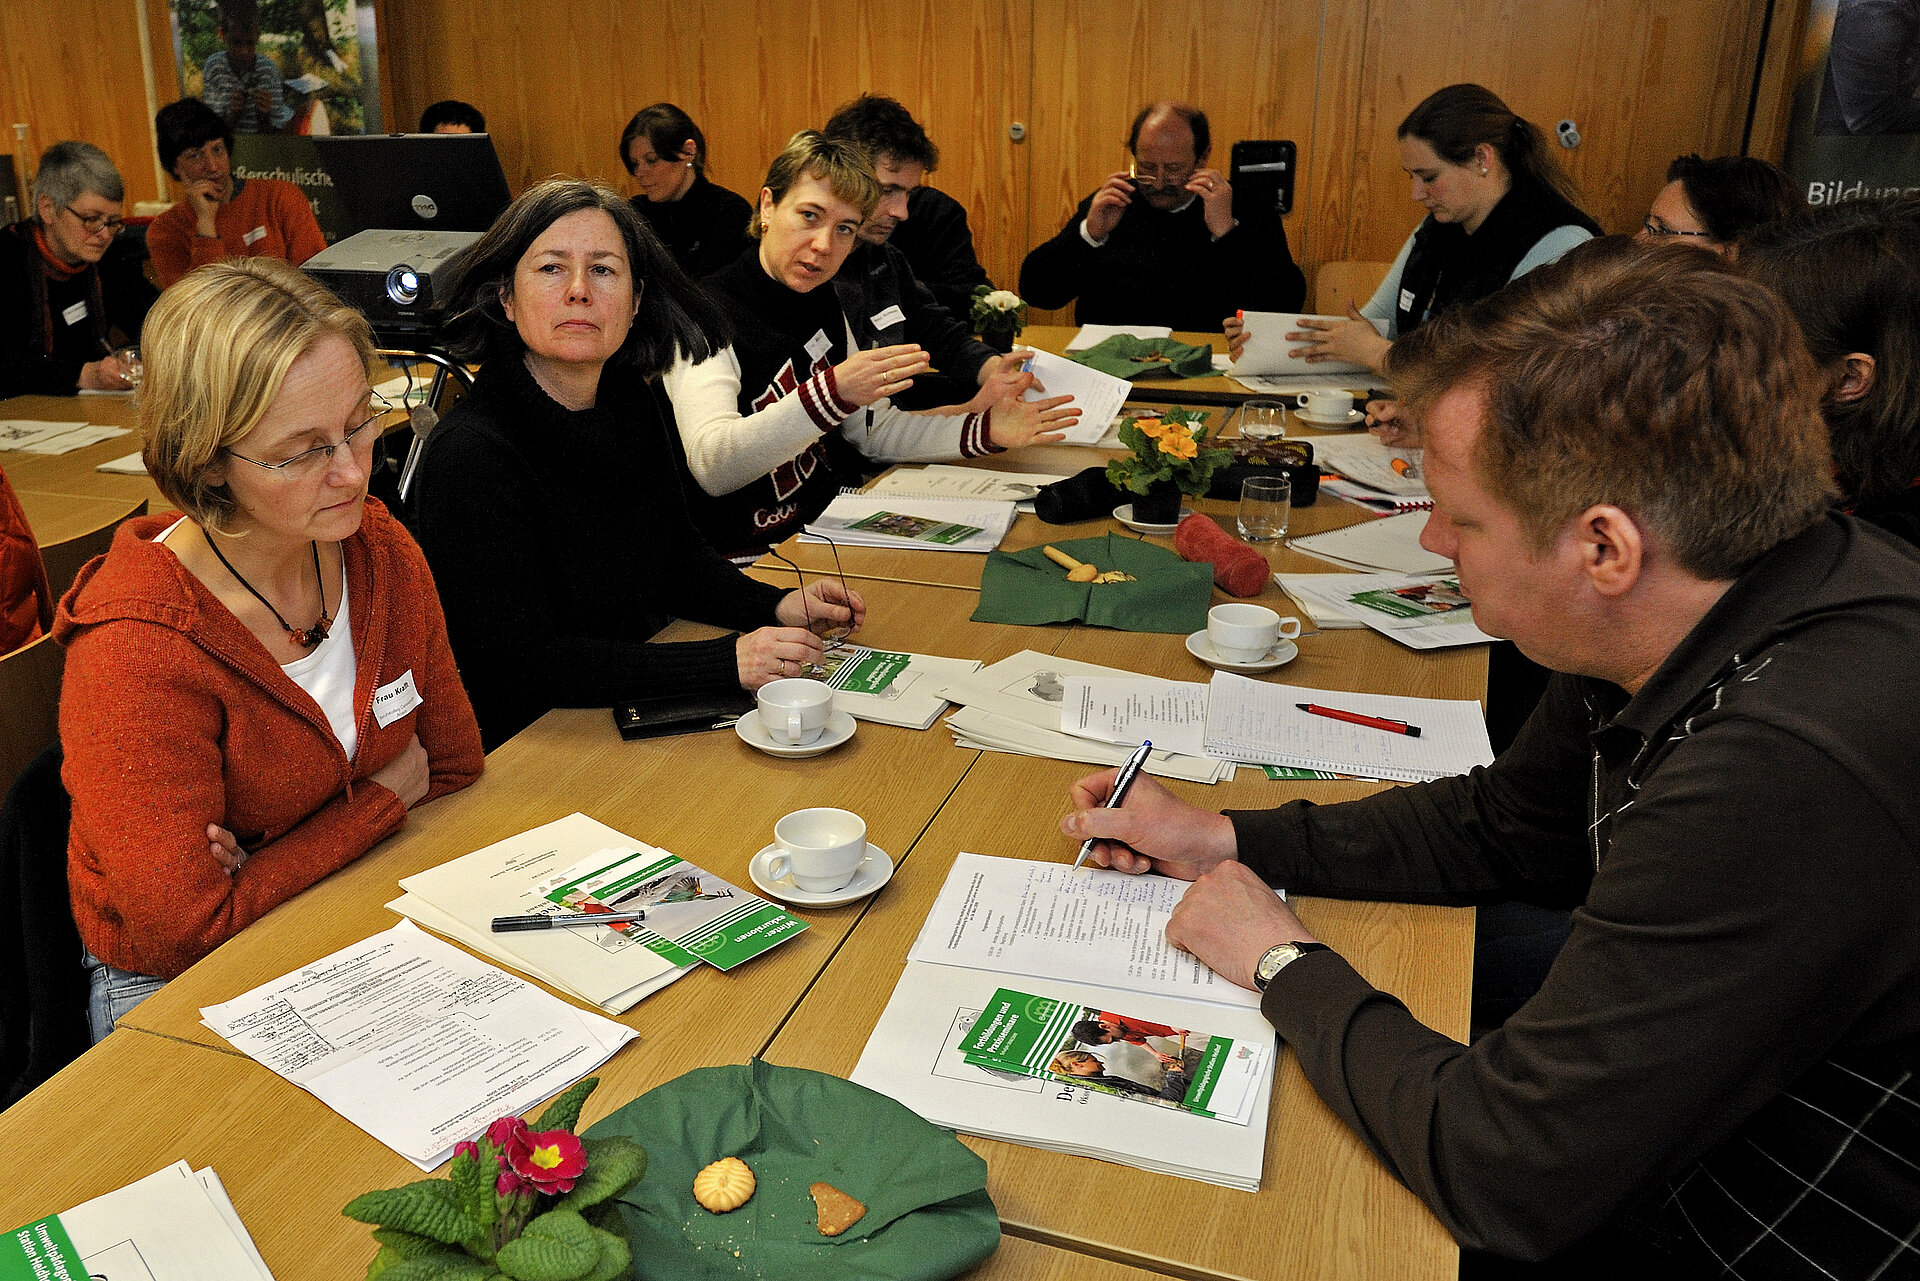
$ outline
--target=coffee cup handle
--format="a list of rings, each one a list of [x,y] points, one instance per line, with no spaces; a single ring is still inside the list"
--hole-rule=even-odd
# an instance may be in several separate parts
[[[792,869],[790,856],[783,851],[769,856],[767,870],[768,879],[775,882],[785,879],[791,874]]]
[[[1290,640],[1295,639],[1300,635],[1302,628],[1301,620],[1297,617],[1290,616],[1281,618],[1279,625],[1278,634],[1280,638]]]
[[[798,709],[789,709],[787,713],[787,744],[792,745],[798,745],[802,743],[805,733],[805,729],[802,712]]]

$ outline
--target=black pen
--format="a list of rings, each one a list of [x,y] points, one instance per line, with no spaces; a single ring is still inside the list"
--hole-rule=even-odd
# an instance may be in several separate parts
[[[1121,767],[1109,796],[1101,808],[1119,808],[1132,784],[1147,760],[1151,749],[1151,740],[1145,740]],[[1084,841],[1073,865],[1074,870],[1079,869],[1090,855],[1097,838],[1089,838]]]
[[[643,922],[646,916],[645,910],[621,913],[541,914],[534,915],[494,917],[491,923],[491,932],[508,932],[589,926],[599,926]]]

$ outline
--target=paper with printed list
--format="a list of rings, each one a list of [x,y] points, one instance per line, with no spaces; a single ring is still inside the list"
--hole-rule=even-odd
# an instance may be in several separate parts
[[[202,1009],[203,1022],[245,1054],[313,1094],[353,1124],[427,1172],[448,1159],[458,1142],[473,1139],[498,1117],[523,1111],[592,1072],[637,1033],[631,1029],[575,1007],[402,921],[392,929],[332,954],[228,1002]]]
[[[1108,743],[1134,746],[1150,740],[1158,749],[1195,756],[1205,755],[1205,736],[1209,699],[1209,689],[1205,683],[1163,681],[1137,677],[1091,677],[1067,674],[1065,688],[1061,709],[1061,728],[1064,733]]]

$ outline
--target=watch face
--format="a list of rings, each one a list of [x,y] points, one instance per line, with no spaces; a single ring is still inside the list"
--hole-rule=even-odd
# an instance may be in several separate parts
[[[1266,986],[1277,973],[1301,954],[1299,948],[1291,943],[1285,943],[1268,950],[1259,961],[1256,968],[1256,982],[1259,989],[1264,990]]]

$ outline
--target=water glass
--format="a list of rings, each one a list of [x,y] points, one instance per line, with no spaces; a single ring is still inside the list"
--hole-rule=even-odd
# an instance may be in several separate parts
[[[1277,541],[1286,535],[1290,524],[1291,482],[1287,475],[1249,477],[1243,482],[1237,515],[1237,526],[1242,539],[1255,543]]]
[[[1276,439],[1285,437],[1287,405],[1285,401],[1277,398],[1251,398],[1242,403],[1237,412],[1240,436],[1249,439]]]
[[[112,354],[126,366],[126,381],[130,387],[137,390],[143,383],[144,369],[140,346],[128,344],[117,348]]]

